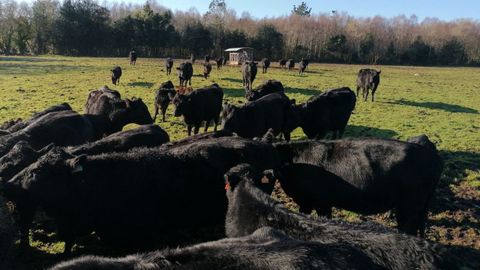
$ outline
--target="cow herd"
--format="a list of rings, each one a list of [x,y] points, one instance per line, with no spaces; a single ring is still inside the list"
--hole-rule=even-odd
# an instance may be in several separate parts
[[[55,224],[58,239],[65,242],[65,254],[70,255],[79,238],[94,232],[101,242],[120,254],[136,254],[117,258],[86,256],[59,263],[50,269],[367,269],[479,269],[480,251],[443,245],[424,240],[428,209],[443,169],[443,163],[434,144],[424,134],[404,141],[376,138],[341,138],[356,103],[356,94],[347,87],[328,90],[299,104],[288,97],[281,81],[269,80],[252,89],[257,63],[250,62],[242,66],[246,103],[240,107],[223,101],[224,92],[218,84],[184,92],[177,91],[171,81],[164,82],[155,93],[155,113],[153,119],[144,102],[137,98],[123,98],[118,91],[105,87],[88,93],[84,114],[77,113],[66,103],[50,107],[26,120],[6,121],[0,128],[0,246],[5,251],[11,249],[14,231],[19,230],[21,252],[30,246],[29,232],[36,213],[41,212]],[[395,216],[398,232],[367,222],[356,224],[331,220],[333,207],[368,215],[390,211]],[[174,107],[174,117],[183,117],[189,137],[172,143],[168,134],[159,126],[153,124],[160,110],[163,123],[170,102]],[[366,101],[370,89],[373,97],[379,83],[379,70],[363,69],[358,74],[357,85]],[[270,197],[276,183],[300,206],[300,213],[292,212]],[[192,60],[178,66],[181,90],[190,83],[193,72]],[[290,132],[301,127],[308,140],[290,141]],[[262,72],[267,72],[270,61],[262,59]],[[301,60],[299,69],[302,73],[308,65],[308,60]],[[134,129],[121,131],[129,123],[141,125]],[[0,267],[8,258],[0,251]],[[174,63],[168,58],[164,64],[171,69]],[[329,131],[333,140],[324,140]],[[212,122],[215,131],[207,132]],[[314,209],[319,217],[309,216]],[[222,120],[223,129],[216,131]],[[198,134],[203,124],[205,133]],[[289,68],[291,61],[284,61]],[[225,59],[217,59],[222,65]]]

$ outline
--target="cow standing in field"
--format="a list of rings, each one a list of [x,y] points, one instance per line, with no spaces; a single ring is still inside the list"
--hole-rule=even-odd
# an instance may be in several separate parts
[[[360,224],[353,224],[341,221],[331,220],[320,217],[314,219],[304,215],[290,211],[282,203],[278,202],[260,190],[255,184],[273,182],[276,178],[275,169],[273,175],[269,171],[262,173],[262,169],[255,170],[251,165],[238,165],[225,174],[228,203],[228,208],[226,220],[226,233],[228,237],[239,237],[248,235],[261,227],[268,226],[284,231],[292,238],[320,243],[341,243],[364,252],[368,257],[382,269],[402,270],[407,269],[477,269],[480,264],[480,252],[475,249],[443,245],[432,242],[419,238],[397,233],[376,224],[367,222]],[[345,172],[354,170],[346,166]]]
[[[364,101],[367,101],[368,95],[370,89],[372,92],[372,103],[374,100],[374,95],[380,82],[380,76],[381,70],[369,69],[361,69],[358,73],[356,84],[357,84],[357,98],[359,94],[359,90],[362,89],[362,96],[364,99]]]
[[[112,74],[111,76],[112,82],[115,86],[116,85],[120,83],[120,78],[122,75],[122,71],[121,67],[117,66],[111,70]]]
[[[287,59],[286,66],[287,66],[289,71],[293,70],[295,66],[295,61],[293,59],[289,59],[288,61]]]
[[[170,104],[171,100],[170,96],[175,96],[176,93],[175,88],[172,82],[171,81],[167,81],[167,82],[162,83],[158,90],[156,91],[155,96],[155,100],[154,107],[155,111],[153,121],[155,122],[157,116],[160,108],[162,115],[162,121],[165,122],[165,115],[169,104]]]
[[[267,73],[267,71],[270,65],[270,60],[267,58],[263,58],[261,62],[262,69],[262,73]]]
[[[204,79],[207,79],[209,77],[210,73],[212,70],[212,66],[211,64],[207,62],[208,63],[204,63],[203,65],[204,67],[203,76],[204,74]]]
[[[300,126],[309,139],[322,139],[329,131],[333,132],[333,138],[341,138],[356,103],[355,93],[347,87],[342,87],[344,88],[333,89],[311,97],[307,102],[297,105],[296,108],[301,117]]]
[[[179,67],[177,67],[179,79],[180,87],[186,87],[188,82],[191,87],[191,79],[193,75],[193,68],[192,63],[188,62],[183,62],[185,63],[181,63]]]
[[[287,60],[285,59],[281,59],[280,58],[279,63],[280,68],[282,68],[286,67]]]
[[[266,80],[268,81],[264,81],[261,85],[257,86],[254,90],[247,90],[246,93],[245,98],[249,101],[253,101],[272,93],[279,92],[284,93],[285,91],[283,85],[280,81],[274,80]]]
[[[210,55],[205,55],[204,59],[207,64],[209,62],[211,58]]]
[[[224,66],[224,57],[219,57],[221,58],[218,58],[215,60],[217,68],[217,70],[220,70],[222,66],[223,64]]]
[[[60,148],[54,148],[18,174],[5,184],[5,195],[15,203],[18,214],[18,223],[22,233],[21,245],[28,246],[28,231],[37,208],[42,207],[47,215],[55,220],[59,239],[66,241],[65,252],[69,252],[77,236],[88,234],[94,230],[102,241],[112,244],[115,249],[123,248],[136,251],[151,249],[160,245],[178,246],[179,244],[204,240],[210,240],[224,236],[225,215],[227,207],[227,200],[225,196],[223,174],[238,162],[254,162],[259,169],[275,168],[280,164],[273,145],[235,137],[219,137],[219,138],[192,140],[184,144],[167,145],[154,148],[138,148],[129,152],[74,156]],[[262,184],[262,189],[269,193],[273,190],[273,184]]]
[[[132,51],[130,51],[129,56],[130,61],[130,65],[134,65],[136,64],[137,56],[137,52],[136,54],[135,50],[132,49]]]
[[[243,86],[244,86],[246,90],[251,90],[253,86],[253,82],[255,79],[257,72],[257,63],[247,61],[243,63],[242,68]]]
[[[195,63],[196,59],[195,55],[192,53],[190,57],[190,61],[193,65]]]
[[[310,62],[306,59],[303,59],[303,57],[299,63],[299,73],[300,75],[303,74],[309,63]]]
[[[165,61],[165,66],[167,75],[170,75],[171,73],[171,72],[173,65],[173,61],[169,56]]]
[[[331,197],[342,207],[364,214],[370,214],[379,213],[394,209],[396,216],[398,230],[407,234],[424,236],[429,204],[441,175],[443,167],[443,163],[436,150],[418,144],[386,139],[365,138],[361,139],[348,139],[332,141],[297,141],[289,144],[279,143],[275,145],[285,164],[300,163],[322,167],[318,170],[305,165],[301,168],[295,168],[287,175],[302,174],[305,182],[324,174],[323,168],[337,177],[325,176],[325,190],[337,190],[324,197],[319,196],[318,200],[325,199],[325,202],[316,204],[306,202],[302,207],[302,211],[308,212],[315,208],[320,214],[331,215],[332,202],[327,202]],[[321,192],[318,188],[306,187],[309,191],[317,190]],[[309,195],[304,194],[304,199],[308,200]]]
[[[195,90],[190,93],[185,95],[177,93],[174,97],[170,96],[175,107],[174,115],[178,117],[182,115],[187,126],[188,135],[190,136],[192,128],[194,128],[194,134],[197,134],[202,123],[205,122],[205,132],[207,131],[210,123],[212,120],[214,123],[214,130],[216,130],[219,123],[219,117],[222,109],[223,89],[216,83],[208,87],[202,88]]]
[[[287,141],[290,140],[290,134],[298,125],[299,119],[293,107],[292,103],[284,93],[280,92],[275,92],[262,97],[256,100],[249,102],[241,107],[229,104],[224,104],[222,115],[224,123],[224,129],[236,133],[240,136],[247,138],[261,137],[266,133],[268,129],[272,128],[275,136],[282,133]]]

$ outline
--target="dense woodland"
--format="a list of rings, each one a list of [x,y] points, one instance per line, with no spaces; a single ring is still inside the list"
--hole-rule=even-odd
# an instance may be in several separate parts
[[[255,19],[245,12],[239,15],[222,0],[213,0],[207,13],[201,14],[193,8],[186,12],[178,11],[174,12],[151,1],[141,5],[101,2],[90,0],[68,0],[61,2],[54,0],[37,0],[30,4],[8,0],[0,0],[0,54],[52,54],[86,56],[126,56],[131,48],[135,48],[141,57],[164,57],[187,58],[192,52],[199,57],[205,54],[219,56],[226,47],[250,46],[256,48],[256,58],[268,57],[274,60],[281,58],[307,58],[313,61],[340,63],[427,65],[480,65],[480,21],[464,19],[446,22],[432,17],[421,21],[414,16],[356,18],[342,12],[311,11],[305,3],[293,8],[289,16]]]

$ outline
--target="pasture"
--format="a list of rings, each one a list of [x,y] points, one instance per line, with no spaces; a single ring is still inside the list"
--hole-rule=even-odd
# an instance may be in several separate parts
[[[436,144],[445,162],[445,169],[434,200],[431,204],[427,235],[428,239],[438,242],[480,248],[480,68],[457,68],[376,66],[382,70],[380,85],[376,93],[375,102],[359,99],[344,136],[351,137],[372,136],[405,140],[410,137],[424,133]],[[177,86],[178,79],[175,71],[167,77],[163,59],[149,59],[139,58],[136,66],[129,66],[127,58],[92,58],[45,56],[41,57],[0,57],[0,123],[13,118],[28,118],[32,113],[62,102],[68,102],[74,110],[82,111],[89,91],[105,85],[120,92],[123,98],[136,96],[143,98],[153,116],[154,94],[160,83],[170,79]],[[345,86],[354,89],[357,71],[364,66],[325,64],[311,64],[303,75],[298,75],[298,69],[291,72],[278,68],[278,62],[273,62],[267,74],[262,74],[260,67],[253,87],[265,80],[273,78],[282,82],[289,97],[296,99],[297,103],[306,101],[309,97],[324,90]],[[219,70],[214,66],[210,76],[206,81],[202,76],[203,68],[197,59],[191,84],[194,89],[217,82],[224,90],[226,101],[236,104],[245,103],[240,67],[223,67]],[[48,260],[51,254],[63,252],[63,243],[56,242],[54,233],[47,227],[37,227],[32,235],[32,244],[38,251],[33,256]],[[157,117],[157,123],[168,132],[172,140],[184,138],[187,134],[182,119],[173,117],[173,106],[169,106],[166,122],[161,122],[161,117]],[[344,211],[335,211],[335,217],[356,221],[368,219],[389,225],[394,224],[388,215],[365,217]],[[123,72],[119,86],[112,86],[109,71],[116,65],[121,65]],[[295,204],[278,190],[274,195],[294,209]],[[291,134],[294,140],[305,138],[300,128]],[[88,250],[79,245],[74,248],[74,253],[88,253]],[[174,68],[180,63],[176,59]]]

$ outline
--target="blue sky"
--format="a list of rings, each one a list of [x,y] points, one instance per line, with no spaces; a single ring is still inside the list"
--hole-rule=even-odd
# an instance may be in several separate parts
[[[325,12],[330,12],[331,10],[346,11],[347,13],[356,17],[372,17],[376,15],[380,15],[388,18],[403,14],[409,16],[415,13],[421,21],[427,17],[436,17],[443,20],[452,20],[460,18],[465,18],[480,19],[480,0],[395,0],[391,1],[387,0],[306,0],[307,4],[312,8],[312,13]],[[259,18],[286,15],[290,13],[294,4],[298,5],[302,1],[272,0],[226,0],[227,6],[236,10],[238,16],[244,11],[248,11],[254,17]],[[195,7],[202,14],[207,10],[210,0],[157,0],[158,3],[173,10],[187,10],[191,7]],[[144,3],[146,0],[126,0],[123,2]]]

